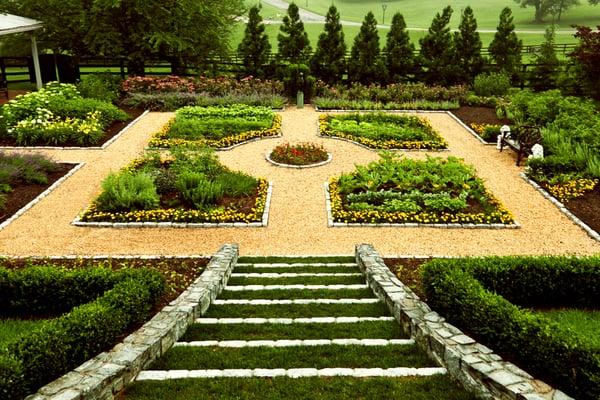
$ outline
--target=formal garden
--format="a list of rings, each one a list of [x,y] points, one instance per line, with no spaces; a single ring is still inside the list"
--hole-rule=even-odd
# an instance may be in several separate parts
[[[416,42],[409,18],[418,19],[413,11],[396,12],[380,25],[374,13],[354,5],[291,4],[283,11],[267,0],[262,7],[230,0],[206,8],[177,3],[169,13],[134,5],[84,7],[75,0],[56,4],[56,12],[41,13],[30,0],[0,6],[0,10],[40,19],[47,26],[40,36],[42,49],[83,58],[91,56],[120,57],[122,75],[112,67],[83,74],[72,82],[48,80],[42,88],[14,95],[15,82],[8,84],[8,98],[0,110],[0,398],[9,400],[206,398],[283,399],[357,399],[382,398],[437,399],[522,398],[541,399],[600,399],[600,172],[599,31],[583,26],[573,27],[573,45],[568,55],[555,53],[559,28],[549,27],[532,55],[522,51],[523,12],[503,7],[485,53],[473,8],[464,6],[457,18],[451,5],[438,12]],[[535,14],[535,18],[567,18],[578,9],[559,3]],[[320,36],[312,48],[303,20],[320,11]],[[260,14],[270,14],[283,12],[275,42]],[[244,32],[233,58],[228,56],[239,20],[244,17]],[[169,60],[170,71],[148,69],[154,59]],[[70,9],[80,22],[65,21],[58,13]],[[123,14],[137,17],[115,27]],[[93,33],[102,32],[113,43],[98,40]],[[352,45],[346,46],[345,29],[351,31]]]

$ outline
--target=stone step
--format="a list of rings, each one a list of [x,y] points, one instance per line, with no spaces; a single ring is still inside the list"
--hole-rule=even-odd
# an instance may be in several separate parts
[[[357,298],[329,299],[325,298],[323,299],[283,299],[279,300],[263,299],[237,299],[217,300],[213,301],[212,305],[254,305],[258,306],[263,305],[283,305],[306,304],[374,304],[380,302],[380,300],[376,298]]]
[[[227,286],[222,290],[227,291],[247,291],[270,290],[288,290],[292,289],[309,290],[331,290],[354,289],[362,289],[370,287],[366,284],[345,284],[323,285],[312,285],[293,284],[289,285],[237,285]]]
[[[336,345],[374,346],[403,345],[414,345],[414,339],[363,339],[348,338],[344,339],[318,339],[296,340],[253,340],[249,341],[243,340],[234,340],[218,341],[214,340],[183,342],[176,342],[173,346],[180,347],[226,347],[231,348],[254,347],[288,347],[311,346]]]
[[[394,321],[394,317],[388,316],[382,316],[378,317],[322,317],[300,318],[199,318],[195,320],[195,323],[200,324],[293,324],[316,323],[355,323],[369,321]]]
[[[362,276],[362,273],[232,273],[230,277],[256,278],[285,278],[308,277],[349,277]]]
[[[357,263],[237,263],[235,267],[245,267],[268,268],[278,268],[301,267],[351,267],[358,268]]]
[[[155,370],[143,371],[136,378],[137,381],[159,381],[177,379],[206,378],[222,378],[226,377],[233,378],[270,377],[290,377],[294,378],[315,377],[339,377],[341,376],[363,378],[364,377],[420,377],[447,374],[447,369],[438,367],[413,368],[407,367],[399,367],[397,368],[325,368],[321,369],[311,368],[281,369],[232,369],[218,370],[214,369],[206,370],[177,370],[159,371]]]

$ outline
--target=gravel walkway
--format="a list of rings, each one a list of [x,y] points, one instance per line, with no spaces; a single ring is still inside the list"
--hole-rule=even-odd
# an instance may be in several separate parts
[[[238,242],[244,255],[353,254],[355,243],[372,243],[383,255],[435,255],[582,254],[600,254],[600,243],[596,242],[518,176],[521,169],[514,165],[514,154],[509,151],[498,153],[493,146],[482,145],[449,116],[442,113],[423,113],[448,141],[451,152],[433,153],[442,156],[453,155],[461,157],[474,166],[489,188],[515,216],[523,229],[488,230],[417,228],[327,228],[323,183],[330,177],[353,169],[355,164],[363,164],[378,158],[377,153],[343,141],[317,138],[317,114],[311,107],[299,109],[291,108],[283,113],[283,137],[256,141],[219,154],[220,160],[230,167],[272,180],[274,186],[269,225],[265,228],[150,229],[125,229],[74,227],[70,223],[100,191],[100,183],[110,170],[116,171],[142,152],[150,136],[169,120],[171,113],[149,113],[106,150],[51,150],[39,151],[61,161],[83,161],[87,164],[50,195],[0,232],[0,254],[53,256],[69,254],[90,255],[149,254],[180,255],[214,253],[223,243]],[[322,143],[333,155],[333,162],[322,167],[300,170],[275,167],[264,159],[266,153],[279,142],[310,141]],[[426,153],[407,153],[407,157],[424,158]]]

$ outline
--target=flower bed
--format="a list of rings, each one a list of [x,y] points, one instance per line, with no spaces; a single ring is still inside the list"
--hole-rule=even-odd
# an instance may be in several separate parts
[[[281,116],[274,113],[271,109],[264,107],[259,107],[237,104],[229,107],[184,107],[178,110],[175,117],[159,132],[149,142],[149,147],[166,148],[184,145],[203,145],[215,148],[225,148],[254,139],[281,135]]]
[[[38,91],[19,96],[2,107],[2,117],[0,127],[0,141],[5,144],[23,146],[41,145],[62,146],[66,145],[83,146],[90,146],[98,144],[105,136],[105,132],[115,123],[130,119],[129,115],[112,104],[100,100],[83,98],[79,93],[74,85],[54,83],[50,83]]]
[[[166,222],[194,223],[198,222],[229,223],[239,222],[248,223],[262,221],[269,186],[267,180],[254,178],[243,173],[230,171],[219,163],[214,154],[208,150],[194,151],[177,149],[172,151],[170,159],[161,159],[160,155],[155,154],[136,160],[118,174],[111,174],[104,180],[102,193],[79,218],[82,222]]]
[[[423,161],[400,158],[388,153],[383,153],[380,161],[370,163],[368,166],[357,166],[356,171],[330,180],[329,185],[332,218],[334,222],[349,223],[409,223],[432,224],[475,224],[479,225],[502,224],[514,224],[513,216],[485,188],[482,181],[475,176],[474,169],[453,156],[445,160],[429,157]]]
[[[281,164],[295,166],[308,166],[322,163],[328,160],[330,157],[329,155],[322,145],[318,145],[313,143],[303,143],[293,144],[285,143],[274,148],[269,155],[268,159],[276,163]]]
[[[353,141],[371,148],[382,149],[407,149],[411,150],[424,149],[447,149],[447,143],[431,125],[426,119],[413,116],[400,115],[381,113],[367,113],[363,114],[355,113],[351,114],[332,115],[328,114],[319,116],[319,127],[321,135],[346,139]]]

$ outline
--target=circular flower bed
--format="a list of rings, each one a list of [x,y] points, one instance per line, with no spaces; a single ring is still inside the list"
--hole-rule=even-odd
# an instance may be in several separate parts
[[[326,151],[322,145],[307,142],[294,144],[285,143],[277,146],[267,156],[267,160],[272,163],[278,165],[295,167],[299,168],[323,165],[331,160],[331,155]]]

